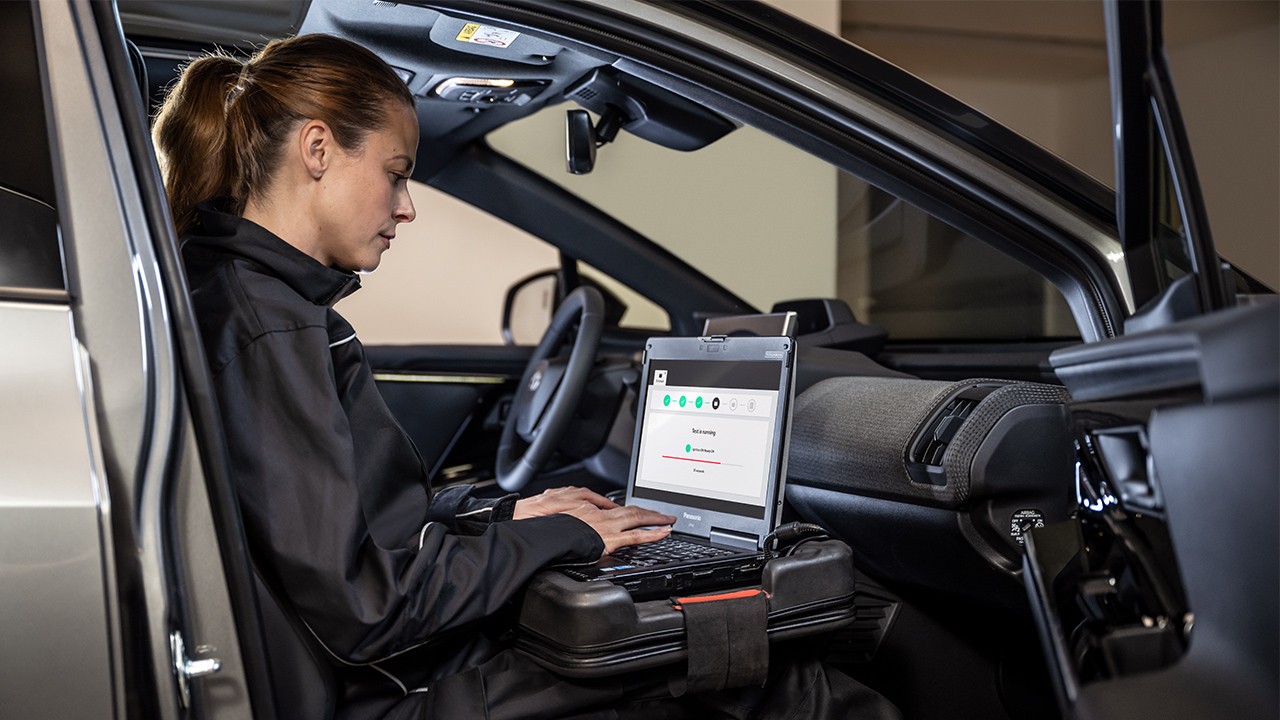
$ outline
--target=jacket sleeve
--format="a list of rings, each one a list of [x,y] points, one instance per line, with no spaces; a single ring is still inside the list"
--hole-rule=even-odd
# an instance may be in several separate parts
[[[490,524],[509,520],[513,517],[518,494],[513,493],[497,498],[476,498],[471,496],[472,486],[454,486],[435,493],[433,497],[429,514],[429,520],[445,523],[452,532],[468,535],[478,535],[483,533]]]
[[[263,335],[252,342],[214,377],[247,537],[262,568],[287,594],[297,613],[325,646],[342,661],[359,664],[375,662],[423,644],[437,634],[496,613],[543,565],[592,559],[603,553],[603,542],[589,526],[567,515],[476,525],[479,535],[463,536],[450,531],[459,514],[481,509],[473,498],[445,494],[437,508],[455,520],[427,518],[419,534],[398,547],[384,547],[375,542],[362,511],[351,427],[335,389],[326,333],[323,327],[307,327]]]

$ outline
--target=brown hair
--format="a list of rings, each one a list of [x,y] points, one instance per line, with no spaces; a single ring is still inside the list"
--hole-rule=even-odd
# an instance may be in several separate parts
[[[272,41],[246,62],[226,55],[205,56],[189,64],[161,107],[152,133],[178,233],[187,235],[196,223],[196,204],[217,197],[231,197],[235,214],[242,213],[249,196],[259,196],[268,189],[280,162],[282,148],[290,132],[301,123],[315,118],[329,125],[339,146],[358,151],[368,133],[388,126],[387,104],[398,100],[413,109],[413,98],[404,83],[386,63],[364,47],[339,38],[317,34]]]

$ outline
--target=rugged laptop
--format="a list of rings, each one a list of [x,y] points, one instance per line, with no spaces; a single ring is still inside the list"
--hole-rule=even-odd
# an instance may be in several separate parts
[[[622,549],[592,565],[559,568],[565,574],[582,581],[607,580],[626,587],[636,599],[725,588],[758,582],[764,559],[762,540],[775,528],[782,510],[790,416],[794,390],[795,340],[787,337],[740,337],[712,336],[696,338],[655,338],[647,341],[637,424],[625,504],[642,505],[677,517],[671,536],[659,542]]]

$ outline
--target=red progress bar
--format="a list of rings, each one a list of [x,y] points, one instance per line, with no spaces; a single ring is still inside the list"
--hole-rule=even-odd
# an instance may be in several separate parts
[[[722,464],[717,461],[712,461],[690,458],[684,458],[680,457],[663,455],[662,457],[667,459],[671,459],[687,461],[710,464]]]

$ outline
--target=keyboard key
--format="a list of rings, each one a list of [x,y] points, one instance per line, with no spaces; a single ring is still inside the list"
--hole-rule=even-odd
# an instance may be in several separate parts
[[[656,542],[642,545],[624,547],[612,553],[615,559],[640,567],[734,554],[734,551],[691,542],[681,539],[668,537]]]

